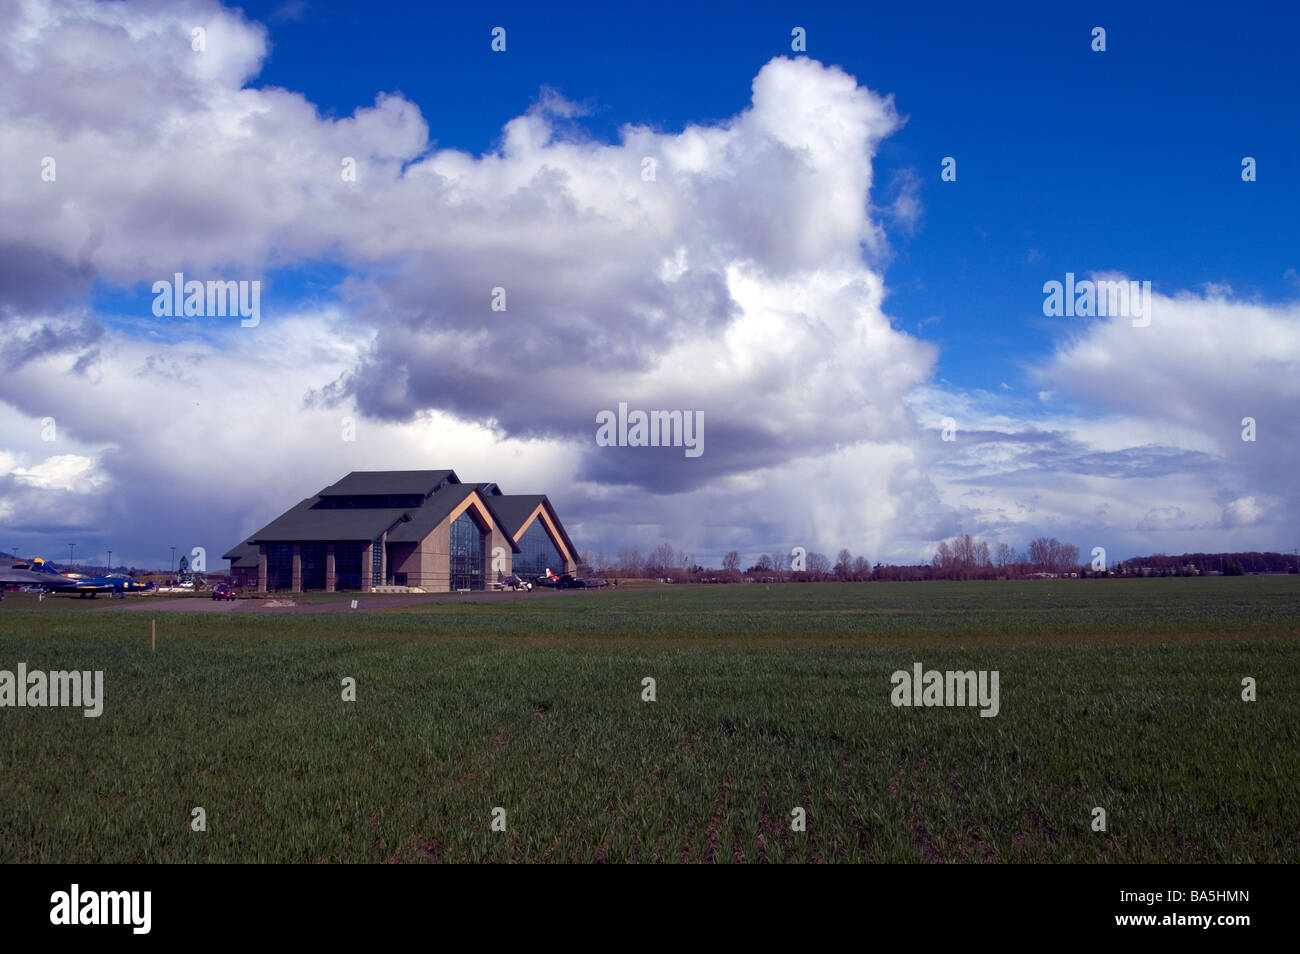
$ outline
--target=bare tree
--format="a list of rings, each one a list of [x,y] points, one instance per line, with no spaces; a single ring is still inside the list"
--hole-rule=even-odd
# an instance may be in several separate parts
[[[765,571],[769,571],[773,569],[773,560],[771,555],[765,553],[761,555],[756,565],[759,570]]]
[[[947,541],[941,541],[937,546],[932,562],[933,568],[946,570],[952,568],[954,564],[954,557],[953,552]]]
[[[635,573],[640,571],[642,564],[642,559],[638,547],[626,547],[619,550],[619,561],[620,569],[626,573]]]
[[[1005,542],[997,544],[994,559],[998,567],[1005,567],[1015,562],[1015,554],[1013,548]]]
[[[674,561],[674,548],[669,544],[661,543],[651,553],[647,560],[647,568],[662,572],[672,568]]]
[[[1055,554],[1053,545],[1058,541],[1044,537],[1039,537],[1032,540],[1029,545],[1028,552],[1029,562],[1041,570],[1047,571],[1051,569]]]
[[[819,577],[824,576],[831,570],[831,564],[829,559],[826,555],[819,552],[812,552],[807,555],[807,569],[809,573]]]
[[[1077,546],[1070,544],[1060,544],[1059,555],[1059,565],[1063,570],[1073,572],[1079,567],[1079,550]]]
[[[739,571],[740,567],[740,554],[736,551],[732,550],[727,552],[723,560],[723,569],[730,571]]]
[[[852,556],[850,552],[847,548],[842,548],[837,555],[834,570],[837,577],[841,579],[845,579],[849,576],[851,569]]]

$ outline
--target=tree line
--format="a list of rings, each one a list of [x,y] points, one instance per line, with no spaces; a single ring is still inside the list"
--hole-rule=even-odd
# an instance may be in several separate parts
[[[1031,541],[1023,553],[1002,542],[991,548],[987,542],[964,534],[939,543],[930,562],[911,565],[872,563],[863,555],[854,555],[848,548],[841,548],[833,559],[822,552],[808,551],[799,558],[779,551],[759,554],[748,567],[738,550],[726,552],[720,568],[698,566],[692,556],[665,543],[643,556],[636,546],[620,549],[617,560],[610,560],[601,552],[584,551],[580,556],[579,575],[602,575],[607,577],[668,579],[674,582],[738,582],[745,579],[773,581],[844,581],[1011,578],[1028,576],[1036,573],[1057,574],[1079,572],[1079,548],[1053,538],[1041,537]]]

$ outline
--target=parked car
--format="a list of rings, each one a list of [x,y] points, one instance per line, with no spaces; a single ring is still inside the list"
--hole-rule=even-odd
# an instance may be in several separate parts
[[[234,587],[229,583],[218,583],[213,590],[211,599],[216,600],[230,600],[232,601],[237,599],[237,593]]]

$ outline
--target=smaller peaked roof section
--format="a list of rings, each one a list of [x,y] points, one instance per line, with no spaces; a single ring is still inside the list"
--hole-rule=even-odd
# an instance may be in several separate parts
[[[507,532],[512,538],[520,531],[539,505],[545,499],[543,495],[501,495],[487,498],[488,506],[496,513]]]
[[[499,517],[486,503],[484,496],[475,484],[458,484],[444,489],[429,499],[421,507],[410,510],[411,520],[396,527],[389,534],[387,540],[391,543],[408,543],[422,540],[449,516],[471,497],[476,498],[483,507],[489,521],[495,523],[509,542],[513,553],[520,549]]]
[[[321,491],[317,497],[400,495],[420,494],[426,496],[433,494],[445,479],[449,484],[460,485],[460,480],[452,470],[420,470],[416,471],[353,471],[337,482]]]
[[[548,499],[545,495],[499,495],[485,498],[489,507],[498,517],[512,541],[518,537],[540,505],[544,510],[558,532],[564,547],[573,560],[578,561],[578,553]]]

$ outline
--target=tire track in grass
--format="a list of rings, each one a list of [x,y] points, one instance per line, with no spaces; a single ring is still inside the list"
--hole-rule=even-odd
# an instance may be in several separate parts
[[[487,747],[475,761],[479,764],[477,771],[472,769],[461,774],[450,788],[450,792],[460,792],[494,762],[498,753],[504,750],[508,744],[511,730],[518,720],[513,720],[499,727]],[[442,861],[443,847],[437,837],[426,839],[417,834],[409,840],[414,843],[413,850],[420,859]],[[442,792],[442,788],[428,788],[423,796],[411,803],[411,811],[417,815],[433,796]],[[403,845],[399,845],[382,863],[389,864],[400,863],[403,859]],[[439,816],[437,830],[444,831],[452,819],[446,812]]]
[[[758,825],[755,842],[757,863],[762,864],[770,864],[766,850],[765,833],[771,832],[775,836],[776,832],[771,821],[771,812],[768,793],[769,785],[771,778],[770,771],[765,771],[760,784],[758,807],[759,814]]]
[[[838,816],[832,797],[833,788],[831,780],[823,782],[822,793],[823,806],[829,819]],[[845,847],[840,841],[834,829],[830,829],[831,847],[831,853],[837,861],[847,861],[847,851]]]
[[[716,863],[716,856],[721,827],[725,812],[727,798],[731,782],[731,771],[730,766],[724,773],[721,785],[714,801],[714,813],[706,833],[706,849],[700,863],[709,864]]]
[[[970,814],[963,790],[959,782],[957,769],[954,765],[949,767],[949,788],[963,828],[978,855],[987,863],[1000,863],[1001,859],[997,851],[985,841]],[[969,852],[963,850],[963,862],[969,857]]]
[[[655,765],[649,774],[638,783],[630,801],[624,809],[615,816],[614,822],[606,836],[596,851],[592,862],[599,864],[603,864],[607,862],[608,853],[614,838],[624,826],[629,815],[636,809],[647,789],[657,781],[660,773],[660,766]],[[606,815],[613,815],[617,804],[611,796],[611,800],[606,809]]]
[[[921,785],[921,772],[928,769],[928,762],[923,758],[918,770],[911,773],[909,779],[910,806],[908,823],[913,831],[913,839],[930,863],[941,864],[943,860],[923,822],[921,815],[920,789]]]
[[[584,836],[590,836],[594,834],[594,830],[588,820],[575,812],[570,818],[568,822],[543,853],[540,859],[541,863],[549,863],[557,850],[561,847],[577,825],[582,826]],[[577,773],[570,771],[578,760],[580,752],[575,749],[569,756],[562,771],[557,773],[559,777],[571,779],[577,777]],[[624,727],[611,742],[621,742],[630,733]]]
[[[804,809],[805,823],[805,834],[811,848],[811,861],[815,864],[824,863],[817,846],[816,829],[811,802],[811,791],[807,773],[802,773],[801,778],[801,805]]]
[[[841,783],[842,791],[846,800],[848,816],[857,834],[858,848],[863,856],[862,860],[870,862],[874,860],[874,855],[866,829],[862,822],[857,809],[856,801],[850,791],[849,776],[849,762],[851,751],[846,745],[841,760]]]

